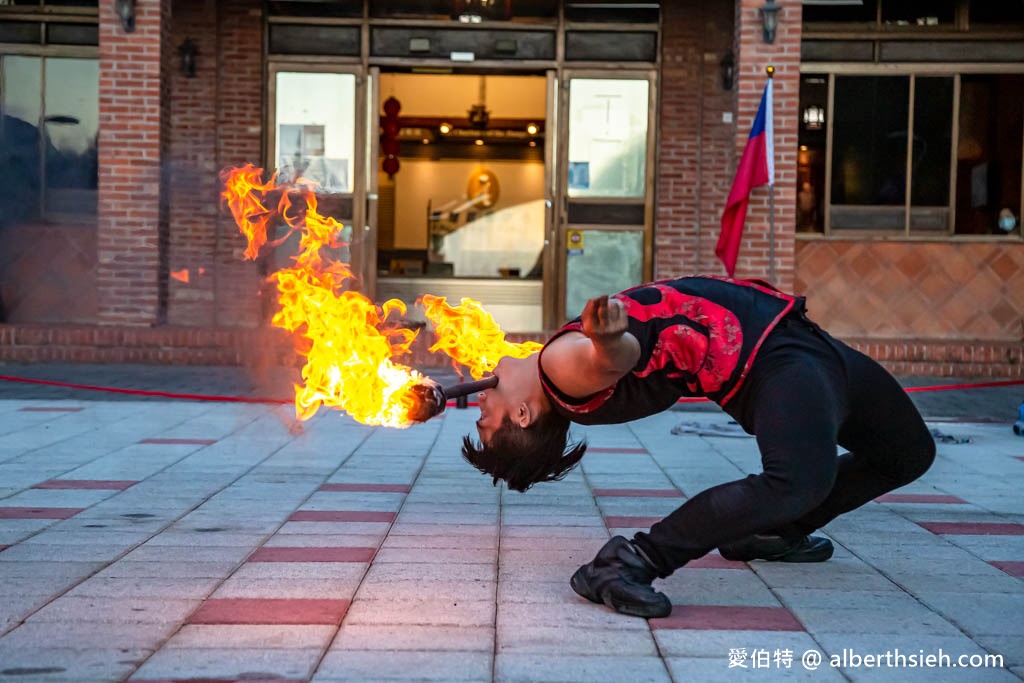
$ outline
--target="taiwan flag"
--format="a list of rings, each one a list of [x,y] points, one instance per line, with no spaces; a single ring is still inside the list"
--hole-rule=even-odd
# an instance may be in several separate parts
[[[754,188],[765,184],[772,185],[774,180],[773,105],[772,88],[773,79],[768,78],[751,131],[738,166],[735,178],[721,220],[721,233],[714,252],[723,263],[730,277],[734,276],[747,210],[750,192]]]

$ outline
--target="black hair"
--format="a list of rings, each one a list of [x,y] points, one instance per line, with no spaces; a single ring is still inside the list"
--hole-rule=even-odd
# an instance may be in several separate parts
[[[584,441],[568,442],[569,420],[551,411],[546,411],[538,416],[531,424],[524,428],[517,425],[507,416],[492,436],[489,444],[477,444],[468,435],[463,438],[462,455],[469,463],[485,474],[492,475],[495,487],[499,480],[504,480],[510,489],[525,493],[534,483],[561,480],[581,460],[587,448]]]

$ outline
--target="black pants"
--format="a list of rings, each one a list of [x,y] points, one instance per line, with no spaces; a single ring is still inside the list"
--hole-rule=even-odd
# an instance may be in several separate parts
[[[800,313],[789,314],[766,339],[743,386],[724,409],[749,433],[756,435],[764,472],[702,491],[645,533],[638,533],[634,540],[652,558],[663,577],[717,547],[760,532],[797,536],[810,533],[831,520],[921,476],[930,467],[935,455],[935,443],[915,406],[893,377],[873,360],[834,339]],[[850,452],[837,457],[837,444]]]

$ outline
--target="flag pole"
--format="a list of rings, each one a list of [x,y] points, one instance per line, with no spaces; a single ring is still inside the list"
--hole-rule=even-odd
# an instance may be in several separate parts
[[[769,283],[775,286],[775,235],[774,194],[774,178],[771,178],[769,185],[769,222],[770,226],[769,243]],[[769,79],[773,79],[775,68],[770,65],[766,67],[766,72]],[[773,112],[766,113],[773,118]],[[774,135],[773,127],[769,134]],[[773,149],[773,143],[769,149]],[[773,108],[773,99],[771,105]]]

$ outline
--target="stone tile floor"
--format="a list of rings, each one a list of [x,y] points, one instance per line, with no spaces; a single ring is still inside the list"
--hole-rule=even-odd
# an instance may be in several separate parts
[[[755,677],[766,680],[1017,681],[1024,676],[1024,442],[1003,423],[943,422],[933,425],[952,436],[971,437],[970,444],[940,444],[938,461],[923,479],[836,521],[823,531],[836,542],[836,557],[819,566],[727,562],[715,553],[657,584],[676,606],[671,617],[648,621],[618,615],[576,597],[567,580],[613,533],[629,534],[674,509],[688,495],[759,469],[753,439],[670,434],[680,420],[725,424],[727,416],[706,410],[669,412],[628,425],[579,429],[593,449],[567,479],[520,494],[494,487],[459,457],[460,437],[471,430],[478,411],[449,409],[444,416],[406,430],[373,429],[326,410],[298,427],[287,407],[240,404],[8,397],[0,401],[0,681],[36,682],[281,681],[324,683],[339,681],[730,681]],[[912,668],[910,656],[966,657],[962,667]],[[887,654],[892,665],[868,666],[864,658]]]

